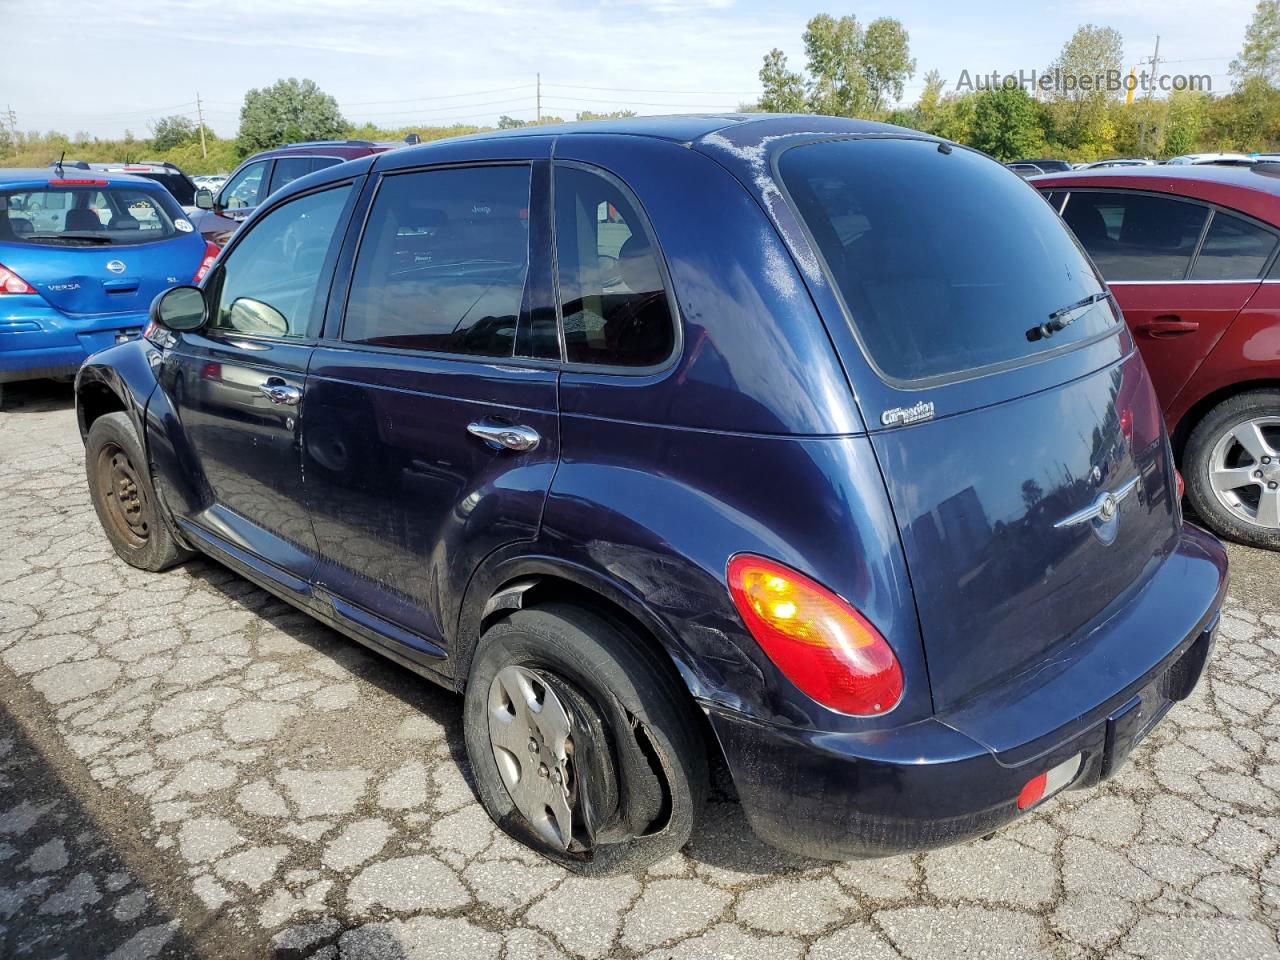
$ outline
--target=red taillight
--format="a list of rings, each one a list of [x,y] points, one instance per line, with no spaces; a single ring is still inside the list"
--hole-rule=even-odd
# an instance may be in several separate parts
[[[1175,480],[1177,497],[1180,502],[1183,498],[1185,493],[1185,482],[1179,470],[1175,467]]]
[[[1119,419],[1121,431],[1131,451],[1133,447],[1134,431],[1134,419],[1132,409],[1126,407],[1120,414]]]
[[[17,274],[0,264],[0,295],[11,294],[33,294],[37,292]]]
[[[751,633],[772,662],[805,694],[831,709],[851,715],[872,716],[887,713],[901,700],[904,679],[897,658],[875,627],[843,599],[807,577],[779,563],[758,556],[743,554],[729,560],[727,575],[729,589],[738,610]]]
[[[221,374],[221,367],[220,363],[214,362],[206,362],[202,367],[200,376],[202,380],[218,381],[222,379]]]
[[[220,251],[220,247],[211,241],[206,243],[205,253],[201,263],[196,273],[193,278],[192,283],[198,285],[203,279],[214,263]]]
[[[105,180],[85,179],[57,179],[48,181],[48,186],[107,186],[109,182]]]

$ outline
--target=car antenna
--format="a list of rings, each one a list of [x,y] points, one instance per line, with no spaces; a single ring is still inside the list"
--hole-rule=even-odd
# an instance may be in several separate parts
[[[65,157],[65,150],[63,150],[55,166],[56,172],[56,176],[60,178],[64,177],[63,164]]]

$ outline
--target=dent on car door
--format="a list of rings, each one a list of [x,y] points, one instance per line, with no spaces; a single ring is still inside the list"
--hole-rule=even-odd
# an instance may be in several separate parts
[[[180,520],[194,537],[216,537],[215,546],[228,544],[262,558],[304,584],[314,564],[315,541],[302,493],[301,465],[298,448],[307,367],[323,310],[335,231],[346,215],[353,187],[348,183],[296,197],[270,211],[233,244],[204,289],[210,318],[200,331],[177,334],[161,365],[160,382],[175,415],[172,429],[180,435],[173,448],[187,451],[171,484],[190,489]]]
[[[303,441],[305,482],[321,558],[315,577],[341,617],[435,657],[451,631],[447,612],[481,558],[506,543],[534,538],[558,455],[556,369],[520,361],[515,347],[518,328],[529,321],[540,298],[550,304],[548,242],[530,243],[530,164],[516,163],[384,174],[373,200],[354,259],[341,333],[318,346],[311,363]]]
[[[1261,274],[1277,246],[1272,231],[1239,215],[1207,205],[1170,197],[1126,191],[1072,191],[1062,214],[1108,281],[1134,334],[1162,405],[1167,410],[1257,288]]]

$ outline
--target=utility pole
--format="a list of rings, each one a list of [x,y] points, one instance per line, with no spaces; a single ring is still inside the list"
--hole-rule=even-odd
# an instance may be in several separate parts
[[[536,74],[537,81],[536,90],[536,109],[537,123],[541,124],[541,95],[540,72]]]
[[[1151,65],[1151,73],[1150,82],[1147,87],[1146,93],[1143,119],[1140,128],[1139,152],[1145,155],[1148,122],[1150,118],[1150,102],[1152,98],[1155,78],[1157,74],[1159,61],[1159,46],[1160,38],[1157,34],[1153,55],[1149,61],[1142,61]]]
[[[205,125],[203,120],[202,105],[199,92],[197,92],[197,108],[202,157],[207,159],[207,151],[205,135]]]

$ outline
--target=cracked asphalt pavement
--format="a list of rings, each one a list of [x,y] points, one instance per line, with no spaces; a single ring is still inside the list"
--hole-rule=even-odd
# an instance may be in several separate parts
[[[462,747],[460,699],[369,653],[211,562],[197,561],[159,576],[132,570],[113,556],[89,504],[69,387],[8,386],[0,431],[0,956],[18,958],[272,957],[377,960],[404,958],[769,958],[773,960],[947,960],[951,958],[1280,958],[1280,556],[1232,546],[1233,584],[1208,678],[1138,748],[1121,774],[1097,790],[1065,793],[989,840],[904,858],[837,864],[795,860],[755,841],[730,794],[720,790],[688,849],[639,875],[603,880],[579,879],[525,851],[495,830],[472,793]]]

